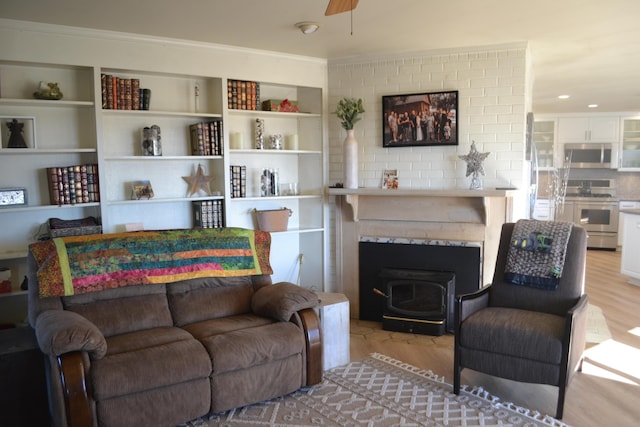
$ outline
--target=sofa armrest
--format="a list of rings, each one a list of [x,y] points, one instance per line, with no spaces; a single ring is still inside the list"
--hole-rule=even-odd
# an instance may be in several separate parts
[[[62,355],[56,358],[59,370],[65,407],[66,423],[67,427],[91,427],[95,425],[95,422],[92,409],[92,400],[89,394],[89,388],[87,382],[87,369],[81,352],[77,351],[73,351]]]
[[[302,310],[315,307],[319,301],[318,297],[314,292],[307,289],[288,282],[282,282],[264,287],[256,291],[252,297],[251,304],[252,311],[259,315],[272,318],[281,321],[289,321],[293,314]]]
[[[322,346],[322,340],[319,320],[316,311],[310,308],[299,311],[298,314],[305,334],[306,348],[306,386],[314,385],[321,382],[323,373]]]
[[[52,356],[59,356],[69,352],[80,351],[87,351],[92,359],[100,359],[106,354],[107,344],[104,336],[95,325],[84,317],[76,313],[62,310],[49,310],[42,313],[37,317],[35,328],[37,341],[42,352]]]

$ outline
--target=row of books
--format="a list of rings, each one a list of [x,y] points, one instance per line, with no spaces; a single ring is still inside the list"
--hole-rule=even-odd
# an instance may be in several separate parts
[[[232,109],[249,110],[260,110],[260,83],[253,81],[248,81],[227,79],[228,99],[228,108]]]
[[[190,125],[191,145],[192,155],[209,155],[220,156],[224,154],[224,133],[222,120],[219,119],[207,122],[202,122]]]
[[[247,177],[246,166],[234,165],[230,165],[230,198],[242,198],[246,197],[246,179]]]
[[[100,202],[100,197],[98,169],[98,164],[84,164],[65,167],[52,167],[46,168],[50,200],[50,204],[58,205]]]
[[[146,89],[140,88],[140,80],[135,78],[122,78],[108,74],[102,73],[101,78],[102,108],[105,109],[130,110],[149,110],[151,93],[150,89]]]
[[[220,228],[224,227],[223,200],[219,199],[214,200],[206,200],[194,201],[192,202],[193,216],[193,224],[194,228]]]

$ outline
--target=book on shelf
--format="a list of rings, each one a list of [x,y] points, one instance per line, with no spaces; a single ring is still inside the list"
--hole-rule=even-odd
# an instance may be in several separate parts
[[[246,170],[246,166],[242,165],[230,165],[230,194],[231,198],[242,198],[246,197],[246,179],[247,175]]]
[[[54,205],[79,204],[83,203],[100,202],[98,179],[98,164],[85,164],[60,167],[47,167],[46,171],[50,204]]]
[[[213,199],[211,200],[201,200],[192,202],[193,220],[193,228],[220,228],[224,227],[223,199]]]
[[[101,83],[102,105],[102,109],[131,110],[148,109],[148,102],[145,109],[142,101],[142,94],[145,89],[140,89],[140,80],[136,78],[123,78],[105,73],[101,73]]]
[[[192,155],[203,156],[219,156],[223,155],[224,137],[223,123],[221,119],[217,119],[206,122],[201,122],[193,124],[189,126],[190,133],[191,153]]]
[[[247,110],[259,110],[260,102],[260,86],[258,82],[241,80],[227,79],[228,101],[228,108],[232,109]]]

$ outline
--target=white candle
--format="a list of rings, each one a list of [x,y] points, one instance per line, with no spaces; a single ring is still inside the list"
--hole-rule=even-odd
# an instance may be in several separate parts
[[[293,134],[291,135],[287,135],[286,138],[286,149],[291,150],[298,150],[299,148],[298,136],[297,134]]]

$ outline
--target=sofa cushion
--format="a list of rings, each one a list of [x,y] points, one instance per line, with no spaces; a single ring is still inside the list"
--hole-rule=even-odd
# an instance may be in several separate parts
[[[318,297],[314,292],[305,288],[286,282],[282,282],[270,286],[266,286],[261,288],[254,294],[251,302],[252,310],[257,314],[285,322],[289,321],[294,313],[303,309],[315,307],[318,303]]]
[[[248,313],[251,311],[251,298],[254,292],[250,275],[241,277],[207,278],[188,280],[167,285],[167,290],[169,305],[175,325],[181,326],[207,320]]]
[[[206,377],[211,374],[211,362],[209,356],[201,344],[186,332],[176,328],[160,328],[125,334],[107,339],[108,352],[105,357],[92,363],[91,370],[91,380],[94,398],[99,401],[129,394],[141,392]]]
[[[275,319],[254,315],[256,314],[244,314],[242,315],[232,316],[216,319],[207,320],[181,327],[196,338],[200,340],[207,337],[228,332],[270,324],[275,322]]]
[[[295,324],[288,322],[277,322],[266,325],[215,335],[201,340],[211,357],[214,374],[218,374],[259,365],[286,358],[295,354],[302,354],[305,350],[305,340],[302,332]]]
[[[148,294],[133,293],[133,296],[123,296],[118,292],[110,293],[114,296],[109,299],[104,299],[103,292],[81,295],[85,298],[75,297],[64,298],[65,309],[80,314],[95,324],[106,337],[150,328],[174,326],[169,309],[164,285],[150,285],[124,288],[128,290],[132,288],[147,288]]]
[[[561,360],[562,350],[562,338],[564,331],[565,321],[563,317],[551,314],[525,310],[497,307],[489,307],[472,314],[463,322],[460,334],[461,345],[465,348],[484,351],[489,353],[493,352],[546,363],[559,364]],[[500,324],[500,329],[492,326],[496,324]]]

